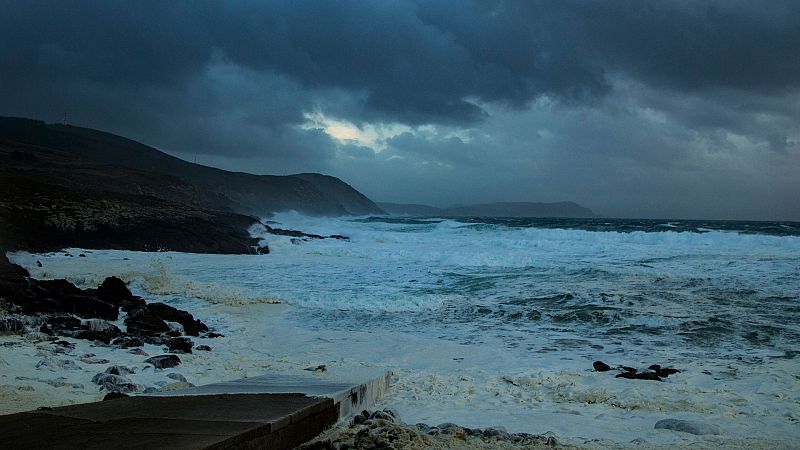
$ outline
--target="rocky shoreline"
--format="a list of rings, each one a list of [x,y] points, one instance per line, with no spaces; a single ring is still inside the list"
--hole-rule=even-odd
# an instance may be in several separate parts
[[[18,335],[30,342],[45,345],[43,358],[37,363],[37,368],[44,366],[56,369],[68,369],[75,364],[74,360],[59,357],[75,349],[76,344],[66,339],[89,341],[94,345],[125,350],[129,353],[146,357],[142,371],[150,366],[155,370],[174,368],[182,363],[179,355],[200,351],[212,351],[209,345],[194,346],[192,337],[213,338],[221,336],[187,311],[159,302],[146,302],[143,298],[133,295],[122,280],[116,277],[108,277],[95,289],[81,289],[65,279],[39,280],[32,278],[26,269],[9,261],[4,252],[0,252],[0,335]],[[165,389],[172,390],[191,386],[182,375],[170,374],[175,383],[159,387],[138,385],[125,377],[136,368],[117,365],[92,353],[77,357],[83,363],[95,365],[108,365],[105,371],[96,374],[90,381],[100,386],[101,391],[113,397],[123,394],[149,392]],[[161,346],[163,354],[150,357],[143,349],[144,344]],[[123,314],[124,332],[117,324]]]

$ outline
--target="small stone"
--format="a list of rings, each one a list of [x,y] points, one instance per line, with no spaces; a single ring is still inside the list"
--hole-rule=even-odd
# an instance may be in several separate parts
[[[133,348],[128,351],[128,352],[135,355],[148,356],[150,355],[141,348]]]
[[[212,349],[210,346],[206,345],[200,345],[196,347],[195,346],[195,350],[200,351],[211,351]]]
[[[601,361],[597,361],[593,362],[593,367],[595,371],[601,372],[605,372],[611,370],[611,367],[605,363]]]
[[[687,420],[673,419],[664,419],[659,421],[655,424],[654,429],[665,429],[693,434],[696,435],[721,435],[721,430],[717,426],[700,422]]]
[[[180,359],[177,355],[159,355],[146,359],[145,363],[151,364],[157,369],[162,369],[174,367],[182,363]]]
[[[110,361],[106,359],[102,358],[88,357],[83,357],[79,360],[87,364],[108,364]]]
[[[186,378],[182,375],[183,374],[173,372],[168,374],[167,373],[167,377],[174,380],[183,382],[187,382]]]

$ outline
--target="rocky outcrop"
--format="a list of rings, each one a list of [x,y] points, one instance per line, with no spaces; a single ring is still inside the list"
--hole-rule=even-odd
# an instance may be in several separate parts
[[[0,118],[0,238],[8,249],[43,251],[70,246],[86,248],[108,248],[152,251],[160,249],[204,253],[253,253],[259,250],[246,229],[257,222],[252,216],[265,216],[278,211],[293,210],[312,215],[334,215],[381,213],[381,209],[360,193],[337,178],[316,174],[272,176],[231,172],[189,163],[142,144],[108,133],[72,126],[48,125],[40,121],[12,118]]]
[[[641,370],[631,367],[622,365],[617,367],[618,373],[614,376],[617,378],[641,380],[660,381],[672,375],[680,372],[680,370],[673,368],[663,367],[657,363],[649,366],[646,370]],[[594,361],[592,365],[594,370],[598,372],[604,372],[611,371],[612,367],[601,361]]]
[[[55,340],[60,336],[94,341],[126,348],[141,346],[146,342],[166,345],[168,351],[190,353],[194,343],[186,336],[199,336],[202,332],[207,337],[213,337],[207,325],[187,312],[162,303],[147,303],[139,297],[133,295],[122,280],[116,277],[107,277],[97,289],[81,289],[66,280],[38,280],[30,277],[25,269],[9,262],[4,252],[0,251],[0,302],[7,313],[0,323],[0,332],[23,334],[33,330]],[[126,331],[107,321],[119,319],[120,311],[127,314],[124,322]]]

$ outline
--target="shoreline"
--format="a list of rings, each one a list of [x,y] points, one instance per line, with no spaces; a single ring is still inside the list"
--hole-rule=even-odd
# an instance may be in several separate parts
[[[129,268],[133,291],[153,301],[164,301],[191,312],[214,328],[221,329],[226,336],[207,341],[213,351],[185,356],[184,364],[174,369],[195,385],[260,375],[273,370],[298,371],[321,364],[327,364],[333,370],[345,370],[346,366],[370,366],[397,369],[398,376],[387,396],[376,407],[400,406],[402,418],[434,424],[450,421],[473,427],[508,425],[509,416],[502,415],[480,419],[481,409],[471,418],[463,413],[481,405],[469,400],[456,411],[453,403],[432,414],[425,404],[431,399],[447,399],[449,395],[463,395],[462,389],[474,385],[474,380],[459,381],[459,377],[474,377],[475,369],[494,355],[469,354],[469,366],[458,369],[460,362],[434,361],[436,352],[462,352],[472,350],[456,344],[432,342],[395,332],[376,339],[371,333],[302,328],[290,316],[297,311],[293,305],[267,303],[277,299],[254,296],[242,285],[240,292],[232,292],[228,286],[204,285],[197,280],[182,279],[171,267],[143,266],[142,261],[147,260],[179,265],[191,256],[176,254],[138,254],[134,252],[105,252],[100,260],[108,261],[111,254],[116,262],[98,267],[93,255],[83,261],[87,267],[95,266],[94,273],[88,274],[82,266],[60,255],[40,269],[32,263],[45,255],[13,254],[14,261],[24,260],[34,273],[72,277],[86,287],[123,265]],[[66,375],[67,382],[83,377],[84,388],[55,387],[31,380],[3,380],[1,384],[22,386],[23,381],[34,387],[34,391],[15,391],[7,394],[34,401],[45,395],[62,395],[64,401],[71,402],[84,398],[97,399],[103,395],[92,392],[98,387],[88,382],[96,367],[77,361],[85,370],[75,371],[67,369],[50,371],[47,367],[36,368],[37,359],[46,356],[47,350],[27,343],[2,353],[3,358],[24,363],[15,367],[15,376],[28,376],[32,373],[51,380]],[[715,443],[708,448],[716,448],[728,442],[755,444],[760,441],[792,447],[798,444],[797,440],[741,441],[742,437],[732,436],[701,438],[691,435],[670,434],[667,442],[653,442],[651,435],[662,435],[666,432],[652,432],[655,419],[669,414],[656,414],[639,424],[633,416],[628,419],[629,431],[619,430],[619,439],[608,440],[615,435],[606,430],[605,437],[574,438],[562,433],[554,434],[560,444],[591,446],[594,439],[623,445],[641,427],[647,445],[682,446],[697,447],[707,441]],[[73,354],[79,361],[81,355],[91,353],[114,364],[129,364],[139,369],[145,357],[110,349],[120,360],[105,356],[104,348],[87,344],[78,344]],[[567,400],[564,411],[532,411],[534,417],[544,418],[539,429],[508,427],[510,432],[521,431],[543,433],[549,417],[580,418],[568,410],[586,408]],[[537,389],[536,385],[519,388],[503,382],[496,373],[483,388],[501,393]],[[172,371],[140,371],[133,378],[148,383],[175,381],[164,376]],[[402,361],[427,353],[434,355],[420,365],[429,365],[429,371],[421,373]],[[396,349],[381,348],[401,339],[416,350],[398,354]],[[338,359],[330,360],[329,354],[344,345],[353,356],[345,357],[340,350]],[[223,291],[229,296],[214,304],[201,298],[216,296]],[[604,409],[590,406],[583,414],[587,424],[592,424],[590,411]],[[579,376],[582,383],[597,378],[588,372]],[[648,385],[624,384],[622,388],[647,389]],[[248,342],[257,342],[264,347],[252,349]],[[367,358],[364,353],[371,345],[374,353]],[[157,348],[144,346],[145,351],[153,354]],[[15,338],[0,337],[0,344]],[[525,421],[534,426],[540,419]],[[224,263],[228,258],[218,257],[216,261]],[[428,378],[438,373],[439,379]],[[207,343],[200,338],[198,345]]]

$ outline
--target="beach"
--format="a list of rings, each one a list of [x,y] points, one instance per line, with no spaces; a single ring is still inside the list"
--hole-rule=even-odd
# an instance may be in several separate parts
[[[144,388],[160,389],[177,381],[167,375],[178,372],[188,383],[199,385],[271,373],[290,373],[325,365],[323,377],[359,368],[390,370],[395,373],[388,393],[375,408],[394,407],[406,425],[451,423],[473,428],[501,427],[508,432],[552,436],[559,444],[586,447],[649,446],[797,448],[798,364],[794,356],[793,293],[799,244],[796,237],[722,233],[618,233],[571,230],[518,229],[444,221],[392,223],[345,220],[315,220],[296,215],[278,216],[285,225],[320,234],[346,234],[350,241],[295,241],[285,236],[264,237],[272,252],[268,255],[207,255],[75,249],[49,254],[11,253],[8,258],[28,269],[34,279],[66,278],[80,287],[96,287],[108,276],[120,276],[134,294],[189,311],[223,337],[193,337],[194,346],[207,345],[211,350],[180,354],[181,366],[157,371],[143,362],[148,356],[72,338],[75,348],[66,350],[34,334],[0,337],[2,413],[102,399],[106,392],[90,380],[112,364],[134,369],[128,378]],[[713,298],[723,292],[733,304],[730,314],[766,315],[747,299],[785,296],[787,321],[768,329],[751,317],[727,317],[714,313]],[[643,371],[654,363],[681,371],[659,381],[620,379],[615,366],[628,365]],[[653,427],[669,417],[712,425],[720,434],[698,435]],[[146,344],[141,349],[150,356],[164,353],[162,346]],[[591,364],[600,359],[616,369],[598,373]],[[703,292],[691,308],[685,303],[687,292]],[[760,260],[759,266],[750,266],[744,256]]]

